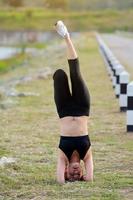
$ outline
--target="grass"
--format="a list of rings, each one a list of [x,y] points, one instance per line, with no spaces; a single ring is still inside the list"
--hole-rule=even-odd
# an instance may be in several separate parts
[[[15,55],[12,57],[7,59],[1,60],[0,61],[0,74],[5,73],[10,70],[14,69],[23,63],[24,59],[26,59],[26,55],[24,53],[20,53],[20,54]]]
[[[27,53],[26,55],[25,49],[28,48],[35,48],[36,50],[39,49],[37,50],[45,49],[47,45],[44,41],[43,43],[37,42],[26,42],[28,43],[24,43],[19,45],[14,46],[16,49],[16,47],[21,48],[21,53],[19,53],[10,58],[6,59],[0,60],[0,74],[6,73],[11,70],[17,68],[15,67],[21,66],[24,62],[25,60],[29,59],[29,57]]]
[[[93,34],[83,33],[81,37],[74,40],[80,58],[81,66],[81,70],[89,88],[91,95],[91,115],[88,121],[89,125],[88,131],[92,142],[94,161],[94,183],[88,183],[83,182],[67,183],[62,186],[57,184],[55,175],[56,171],[57,150],[59,139],[59,130],[57,117],[53,97],[52,77],[42,80],[35,80],[27,84],[17,86],[18,91],[30,91],[40,93],[39,97],[16,98],[19,104],[12,108],[5,110],[0,110],[0,143],[1,147],[0,156],[11,156],[17,158],[17,163],[1,168],[0,179],[0,198],[6,200],[15,200],[42,199],[52,200],[56,199],[89,200],[128,200],[132,199],[131,190],[133,182],[131,173],[132,165],[132,152],[133,148],[132,141],[132,134],[126,134],[125,113],[119,113],[118,101],[115,98],[114,92],[108,76],[102,59],[99,53],[97,44]],[[49,57],[43,56],[33,57],[28,64],[27,74],[31,70],[37,68],[42,67],[42,62],[44,67],[50,66],[53,70],[58,67],[63,67],[68,73],[67,61],[64,59],[65,55],[61,48],[57,51],[51,48],[49,53]],[[7,79],[13,74],[10,70],[6,75]],[[54,56],[57,59],[49,59]],[[14,72],[15,76],[19,73]],[[3,75],[0,76],[2,80]],[[35,62],[37,65],[35,68]]]
[[[1,23],[0,29],[3,30],[28,30],[30,29],[35,30],[50,31],[54,28],[50,26],[53,24],[58,20],[61,19],[65,21],[71,28],[71,31],[79,31],[79,26],[81,31],[90,30],[94,30],[106,32],[111,32],[115,30],[133,31],[132,19],[133,11],[132,9],[130,10],[119,11],[115,10],[90,11],[74,12],[62,11],[48,10],[46,9],[25,8],[21,9],[1,9],[0,12],[0,25]]]
[[[24,51],[25,51],[26,48],[35,48],[39,50],[39,49],[43,49],[47,47],[47,42],[38,42],[32,41],[30,42],[26,42],[22,44],[18,44],[17,46],[21,48],[23,52]],[[16,46],[17,45],[15,45],[15,46]]]

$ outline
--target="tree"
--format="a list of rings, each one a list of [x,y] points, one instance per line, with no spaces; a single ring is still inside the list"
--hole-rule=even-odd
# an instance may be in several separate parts
[[[10,6],[15,7],[19,7],[23,6],[23,0],[7,0],[7,2]]]
[[[67,8],[68,4],[68,0],[45,0],[45,3],[48,8],[56,8],[63,9],[63,10]]]

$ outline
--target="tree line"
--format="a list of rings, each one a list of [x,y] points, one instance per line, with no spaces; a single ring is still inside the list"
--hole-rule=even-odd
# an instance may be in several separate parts
[[[96,10],[109,8],[110,9],[124,9],[133,8],[133,0],[81,0],[83,1],[79,0],[0,0],[0,6],[2,7],[6,6],[4,7],[41,7],[53,9],[72,10]]]

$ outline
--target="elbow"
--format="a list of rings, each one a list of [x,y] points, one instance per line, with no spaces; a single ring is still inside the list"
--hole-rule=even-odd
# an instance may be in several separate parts
[[[91,182],[93,182],[93,177],[90,177],[86,179],[86,181]]]
[[[65,183],[65,181],[63,180],[57,179],[57,182],[61,185]]]
[[[65,183],[65,179],[63,178],[57,177],[57,182],[60,184],[64,184]]]
[[[85,179],[87,180],[85,181],[92,182],[93,182],[93,177],[89,177]]]
[[[84,181],[91,182],[93,182],[93,176],[85,176],[84,179]]]

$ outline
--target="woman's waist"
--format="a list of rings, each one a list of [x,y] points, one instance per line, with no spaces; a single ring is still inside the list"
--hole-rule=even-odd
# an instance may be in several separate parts
[[[88,117],[84,116],[80,117],[65,117],[60,120],[60,127],[61,135],[65,135],[69,136],[69,135],[71,136],[72,135],[74,136],[83,135],[87,134],[88,130],[87,131],[88,127],[87,125]]]
[[[82,115],[84,116],[66,116],[62,118],[60,118],[60,122],[61,124],[65,124],[70,123],[68,124],[72,123],[70,124],[77,123],[87,123],[88,119],[88,116]]]
[[[88,133],[86,132],[87,133],[83,132],[63,132],[59,135],[62,137],[77,137],[84,136],[88,136]]]
[[[64,126],[60,128],[61,135],[68,136],[76,136],[87,135],[88,133],[88,129],[86,125],[82,126],[84,125],[80,126],[76,125],[71,126],[73,125],[67,125],[69,126]]]

